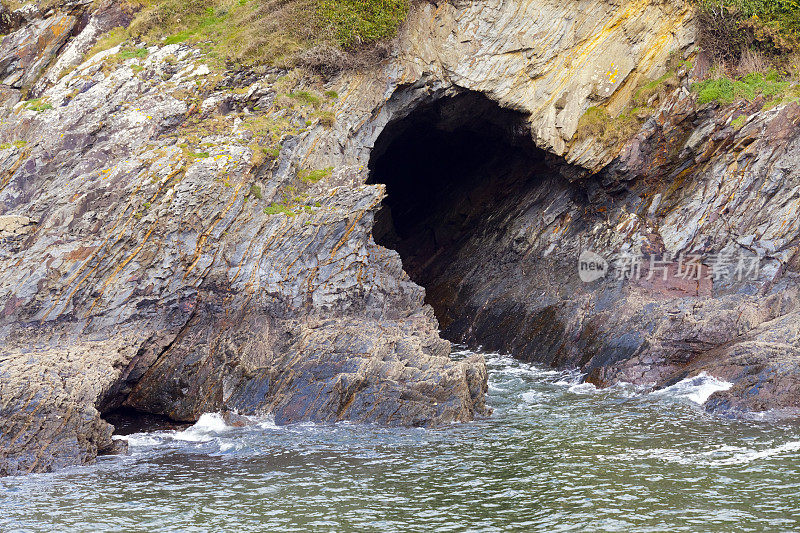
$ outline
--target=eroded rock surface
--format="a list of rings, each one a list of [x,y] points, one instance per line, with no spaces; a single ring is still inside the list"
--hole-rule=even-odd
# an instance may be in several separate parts
[[[464,421],[486,414],[486,367],[480,356],[455,362],[437,331],[441,321],[445,337],[494,348],[548,364],[581,367],[600,385],[623,380],[662,385],[706,369],[737,384],[710,404],[728,412],[797,407],[796,263],[798,178],[794,159],[798,106],[780,106],[772,110],[699,108],[687,88],[689,73],[638,135],[623,147],[574,136],[581,116],[594,104],[620,110],[641,81],[662,75],[670,55],[687,55],[695,38],[689,2],[543,1],[487,1],[416,5],[390,59],[370,71],[343,73],[324,86],[339,97],[297,98],[305,82],[282,70],[226,70],[186,45],[118,47],[84,58],[100,34],[131,19],[113,3],[72,2],[45,13],[28,11],[7,17],[9,32],[0,48],[3,113],[0,132],[0,474],[18,474],[86,462],[114,447],[103,414],[123,406],[188,422],[211,410],[274,416],[281,424],[303,420],[428,425]],[[431,113],[426,128],[446,134],[490,134],[498,150],[438,191],[454,191],[442,208],[410,222],[434,231],[429,241],[393,236],[381,209],[389,179],[375,170],[377,158],[397,148],[391,129],[410,117],[412,134],[421,109]],[[577,277],[576,257],[590,247],[598,252],[747,250],[765,263],[753,283],[687,286],[599,281],[585,286]],[[391,249],[375,243],[376,215],[393,240]],[[734,113],[750,117],[741,130],[729,126]],[[475,106],[451,107],[463,98]]]
[[[407,196],[405,205],[390,205],[398,235],[382,229],[379,241],[400,249],[411,277],[425,286],[447,338],[551,365],[581,368],[591,382],[605,387],[621,381],[660,388],[702,372],[733,382],[735,387],[712,398],[709,409],[733,415],[772,411],[778,416],[797,415],[798,324],[797,252],[800,222],[798,218],[800,107],[795,103],[762,110],[763,101],[726,108],[712,105],[699,108],[684,81],[612,163],[594,176],[582,177],[577,170],[536,151],[524,156],[511,144],[490,151],[498,157],[459,169],[456,181],[425,174],[418,183],[436,181],[439,195],[429,205]],[[587,249],[609,258],[624,251],[636,259],[640,274],[618,271],[586,284],[578,276],[578,258]],[[678,274],[680,256],[698,258],[699,278],[690,280]],[[447,132],[449,116],[446,105],[429,127]],[[480,149],[477,141],[450,159],[454,161]],[[747,117],[743,128],[730,125],[739,116]],[[410,144],[413,154],[424,154],[426,149]],[[396,220],[413,211],[417,220]],[[661,266],[665,254],[674,258]]]
[[[245,75],[246,83],[211,70],[195,50],[175,45],[125,55],[119,47],[94,56],[52,83],[40,77],[41,97],[12,106],[1,126],[3,175],[0,181],[3,250],[0,289],[0,405],[3,415],[0,467],[5,474],[25,473],[88,461],[111,446],[110,427],[100,416],[122,405],[183,420],[195,420],[204,412],[233,408],[244,414],[273,414],[280,422],[346,420],[397,425],[432,425],[468,420],[485,413],[486,370],[482,358],[451,361],[448,343],[437,336],[435,318],[423,304],[424,290],[407,279],[397,253],[376,246],[371,235],[373,213],[383,198],[382,187],[360,185],[358,167],[339,166],[323,181],[297,179],[298,172],[318,168],[307,163],[316,141],[307,123],[312,110],[287,108],[256,118],[252,108],[276,98],[271,84],[284,73],[276,72],[261,79]],[[58,11],[27,24],[6,38],[11,50],[31,32],[53,27],[65,15]],[[252,139],[262,129],[278,135],[283,150],[275,154]],[[187,150],[181,136],[191,117],[191,135],[200,137],[207,153]],[[290,197],[298,213],[266,210]],[[51,46],[45,46],[31,64],[50,61]],[[94,41],[79,34],[73,42],[87,49]],[[98,22],[91,18],[83,31],[97,33]],[[332,135],[319,125],[316,137]],[[107,7],[94,15],[108,18]]]

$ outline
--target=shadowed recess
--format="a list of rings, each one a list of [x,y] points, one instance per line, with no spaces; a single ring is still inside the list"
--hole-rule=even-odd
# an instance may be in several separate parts
[[[544,176],[553,176],[556,172],[547,166],[545,153],[533,144],[524,115],[501,107],[481,94],[468,92],[420,106],[406,116],[388,124],[376,142],[370,163],[370,183],[386,183],[388,197],[376,218],[374,236],[377,243],[400,252],[405,270],[415,282],[426,288],[427,302],[434,308],[445,337],[455,341],[482,341],[465,332],[476,329],[464,322],[471,319],[475,310],[459,303],[465,293],[492,287],[475,287],[476,273],[493,270],[491,263],[508,259],[479,251],[488,251],[487,244],[506,238],[509,223],[523,214],[527,208],[522,200],[534,187],[542,185]],[[482,283],[493,284],[495,279],[487,274]]]

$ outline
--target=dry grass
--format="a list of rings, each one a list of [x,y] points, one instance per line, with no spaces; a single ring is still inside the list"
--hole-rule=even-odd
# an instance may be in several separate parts
[[[129,34],[149,41],[171,43],[188,42],[200,46],[211,56],[223,61],[231,61],[247,65],[262,63],[282,64],[308,46],[308,42],[313,38],[313,30],[309,22],[312,11],[312,0],[145,0],[137,3],[141,10],[128,30]]]
[[[763,54],[755,50],[746,50],[742,55],[736,68],[736,72],[740,77],[744,77],[750,74],[767,72],[770,68],[770,62],[765,58]]]
[[[251,66],[267,64],[284,67],[303,65],[326,75],[347,68],[364,66],[386,56],[384,41],[394,35],[407,14],[410,0],[343,0],[334,2],[329,0],[126,0],[124,4],[138,12],[129,28],[114,29],[99,42],[92,54],[133,38],[152,43],[168,44],[186,42],[203,49],[209,57],[223,63]]]

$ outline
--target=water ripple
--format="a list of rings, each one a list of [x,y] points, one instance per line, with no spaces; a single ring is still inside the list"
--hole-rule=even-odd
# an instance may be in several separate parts
[[[800,488],[800,432],[795,424],[720,419],[706,413],[701,406],[712,390],[721,390],[725,383],[703,375],[653,394],[624,384],[604,391],[582,383],[581,374],[537,367],[497,354],[486,354],[490,372],[489,402],[495,409],[494,417],[443,429],[390,429],[350,424],[277,426],[265,418],[243,428],[227,426],[219,415],[208,414],[188,430],[129,435],[130,456],[100,458],[95,465],[28,477],[0,479],[0,531],[442,531],[788,531],[800,529],[800,513],[795,496]]]

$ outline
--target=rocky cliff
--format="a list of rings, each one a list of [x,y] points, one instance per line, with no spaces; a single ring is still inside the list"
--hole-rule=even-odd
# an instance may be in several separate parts
[[[799,106],[700,106],[688,89],[693,73],[685,64],[670,74],[670,63],[693,56],[696,31],[690,5],[681,1],[483,1],[415,4],[388,57],[378,65],[320,81],[278,68],[245,69],[221,64],[191,45],[127,43],[89,54],[104,32],[130,23],[131,15],[115,3],[65,2],[45,11],[28,6],[2,16],[8,32],[0,46],[2,113],[0,143],[0,473],[15,474],[86,462],[114,447],[103,414],[124,407],[190,422],[210,410],[274,416],[277,422],[346,420],[377,424],[436,425],[485,416],[486,368],[481,358],[451,361],[449,340],[481,345],[547,364],[580,367],[599,385],[622,380],[659,387],[704,370],[736,383],[730,391],[713,397],[711,407],[728,412],[798,409],[797,213],[800,179],[794,161]],[[758,273],[740,281],[719,277],[688,283],[666,267],[666,276],[610,276],[584,284],[577,275],[582,250],[643,255],[744,253],[761,261]],[[615,141],[579,131],[583,116],[600,106],[617,117],[644,85],[668,77],[673,80],[649,97],[650,115],[634,138]]]

